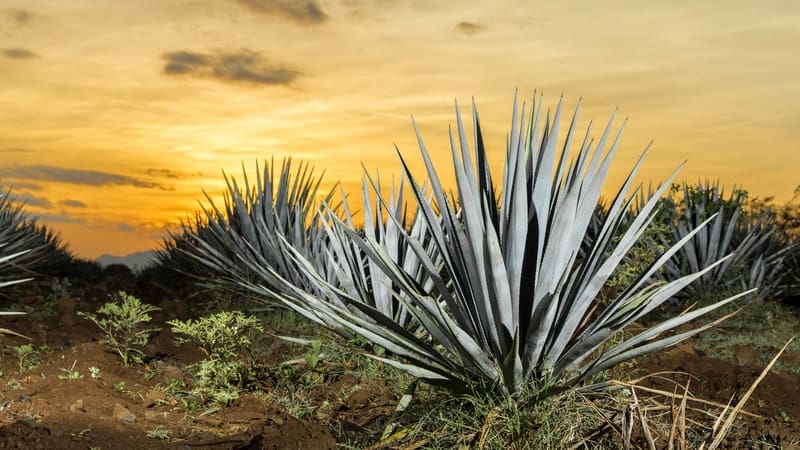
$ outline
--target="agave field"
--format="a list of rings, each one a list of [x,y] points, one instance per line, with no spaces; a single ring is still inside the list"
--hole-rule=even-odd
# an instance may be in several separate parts
[[[579,107],[568,119],[559,102],[550,112],[536,95],[528,105],[514,98],[502,173],[492,173],[476,105],[465,122],[458,106],[450,135],[451,167],[436,167],[419,131],[417,151],[398,150],[398,171],[391,183],[365,170],[361,193],[320,189],[331,184],[302,161],[271,161],[238,179],[229,175],[223,204],[208,194],[201,209],[165,240],[154,265],[135,275],[123,266],[105,268],[75,258],[56,236],[29,217],[5,189],[0,198],[0,294],[3,300],[0,405],[0,448],[417,449],[800,448],[800,344],[793,339],[800,329],[800,207],[796,200],[782,206],[712,181],[680,181],[680,166],[657,187],[643,188],[636,176],[650,149],[644,149],[619,187],[605,183],[625,126],[611,119],[601,131],[577,129]],[[421,158],[425,171],[412,172],[414,158]]]

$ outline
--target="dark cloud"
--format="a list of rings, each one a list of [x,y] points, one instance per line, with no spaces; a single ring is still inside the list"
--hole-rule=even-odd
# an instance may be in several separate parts
[[[36,191],[40,191],[43,189],[40,185],[32,183],[20,182],[14,182],[10,183],[10,187],[14,190],[19,190]]]
[[[187,76],[216,79],[227,82],[270,85],[282,85],[289,84],[299,76],[300,72],[271,62],[259,53],[248,49],[243,49],[238,51],[218,51],[212,54],[187,51],[168,52],[162,56],[166,63],[163,69],[164,73],[171,76]]]
[[[84,202],[77,200],[70,199],[66,199],[61,201],[58,203],[60,206],[71,208],[86,208],[87,206]]]
[[[48,208],[52,207],[52,203],[46,198],[42,197],[37,197],[31,194],[26,192],[22,193],[13,192],[11,198],[14,202],[23,203],[27,206],[33,207]]]
[[[75,184],[95,186],[114,185],[126,185],[135,187],[168,190],[175,190],[172,186],[160,184],[128,176],[105,172],[77,169],[72,169],[41,165],[32,165],[0,169],[0,176],[18,179],[52,181]]]
[[[1,50],[5,57],[12,59],[30,59],[38,57],[37,54],[29,50],[22,48],[6,48]]]
[[[26,25],[32,21],[36,17],[33,13],[22,9],[10,9],[6,11],[6,16],[12,21],[16,24],[20,26]]]
[[[120,223],[115,226],[117,230],[125,232],[131,232],[135,231],[134,227],[126,223]]]
[[[470,22],[462,21],[454,27],[453,31],[467,35],[472,36],[483,31],[487,28],[483,25]]]
[[[80,218],[71,216],[67,214],[62,215],[48,214],[30,214],[38,220],[46,222],[55,223],[83,224],[86,223],[85,219]]]
[[[146,172],[148,176],[165,178],[178,180],[190,178],[203,176],[203,173],[191,173],[191,174],[174,171],[170,169],[163,169],[149,168]]]
[[[258,13],[270,15],[278,15],[286,17],[296,22],[304,24],[317,24],[325,22],[329,17],[321,8],[315,0],[239,0],[239,3],[253,11]]]

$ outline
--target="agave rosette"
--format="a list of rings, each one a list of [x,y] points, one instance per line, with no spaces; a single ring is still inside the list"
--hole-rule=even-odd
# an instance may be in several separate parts
[[[9,257],[4,264],[0,265],[0,281],[14,280],[23,274],[28,275],[39,273],[56,274],[63,269],[64,264],[72,260],[72,256],[62,243],[59,235],[55,234],[48,228],[40,225],[25,212],[24,203],[15,201],[11,188],[4,191],[0,186],[0,243],[4,243],[0,250],[0,258]],[[13,265],[8,262],[13,254]]]
[[[289,263],[280,248],[281,238],[314,262],[319,272],[326,272],[325,252],[326,238],[317,213],[317,197],[323,176],[316,176],[308,164],[301,164],[293,175],[291,159],[285,159],[277,172],[275,163],[265,163],[262,172],[257,172],[255,183],[251,185],[245,170],[243,187],[233,178],[225,177],[227,187],[224,208],[217,207],[210,195],[206,194],[207,204],[194,220],[184,224],[181,235],[173,237],[173,242],[162,254],[162,261],[177,261],[175,269],[192,272],[183,266],[191,263],[200,263],[211,272],[207,277],[224,276],[237,279],[252,279],[254,275],[249,267],[269,267],[291,282],[302,285],[306,277],[296,272],[296,265]],[[330,201],[332,192],[324,199]],[[177,257],[172,257],[172,252],[178,252]]]
[[[702,221],[711,220],[709,226],[699,232],[666,263],[663,275],[666,279],[672,279],[707,268],[724,256],[730,254],[730,258],[705,273],[697,283],[687,289],[687,293],[701,293],[722,288],[759,288],[759,295],[763,297],[779,293],[784,260],[793,247],[777,244],[772,218],[768,211],[755,211],[748,215],[743,211],[746,195],[744,191],[735,188],[727,198],[718,181],[714,183],[706,182],[690,186],[684,181],[681,186],[682,198],[680,205],[682,213],[672,221],[673,236],[676,240],[683,238]]]
[[[586,134],[575,157],[568,161],[579,109],[575,111],[560,155],[556,143],[562,107],[560,102],[553,118],[542,119],[541,102],[534,104],[527,124],[521,123],[516,98],[511,131],[498,202],[476,108],[473,104],[473,155],[462,119],[457,113],[457,131],[449,134],[456,178],[458,207],[448,198],[418,130],[417,136],[432,195],[432,203],[400,154],[400,159],[430,237],[441,258],[441,264],[431,259],[429,249],[398,225],[425,271],[433,289],[427,290],[401,266],[380,241],[339,223],[341,233],[328,235],[334,240],[347,239],[358,246],[391,281],[396,296],[426,331],[422,334],[411,332],[369,303],[358,301],[314,272],[312,264],[290,246],[283,246],[315,286],[311,291],[283,281],[273,270],[263,270],[271,286],[242,282],[246,286],[281,300],[300,313],[341,330],[351,330],[403,359],[375,357],[421,378],[459,390],[467,384],[498,385],[514,396],[530,381],[554,380],[554,390],[572,386],[622,361],[675,344],[713,325],[709,324],[665,338],[660,335],[729,302],[736,296],[667,320],[620,343],[597,351],[628,324],[646,315],[715,265],[666,283],[647,283],[654,273],[702,228],[694,229],[668,250],[600,313],[592,313],[600,289],[654,217],[654,208],[675,174],[659,187],[627,226],[621,238],[614,239],[638,190],[628,195],[644,155],[637,162],[610,205],[598,235],[579,261],[583,241],[590,224],[623,129],[610,141],[613,116],[596,146]],[[323,298],[339,297],[340,302],[323,301],[315,292],[324,292]],[[362,312],[355,315],[343,304]]]

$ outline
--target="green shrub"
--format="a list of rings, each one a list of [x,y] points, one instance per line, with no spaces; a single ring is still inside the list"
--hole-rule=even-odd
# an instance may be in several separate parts
[[[141,363],[144,352],[134,347],[146,345],[153,333],[158,332],[160,328],[146,328],[146,324],[152,319],[149,313],[160,310],[160,308],[142,303],[139,299],[120,290],[118,301],[106,303],[97,311],[98,315],[89,313],[79,312],[78,315],[91,321],[97,325],[103,333],[105,337],[99,342],[107,344],[119,355],[126,366],[132,362]]]
[[[15,354],[18,360],[18,364],[19,372],[22,373],[27,372],[39,366],[42,361],[42,355],[34,348],[32,344],[25,344],[23,345],[15,346],[11,347]]]
[[[191,393],[205,402],[210,402],[220,405],[226,405],[237,398],[248,377],[249,366],[243,360],[243,354],[252,344],[252,340],[256,332],[263,332],[263,328],[256,316],[246,316],[240,311],[224,311],[194,320],[190,319],[186,321],[174,320],[167,322],[172,328],[173,333],[184,335],[176,337],[176,343],[180,345],[191,342],[195,344],[207,357],[193,366],[194,386]]]

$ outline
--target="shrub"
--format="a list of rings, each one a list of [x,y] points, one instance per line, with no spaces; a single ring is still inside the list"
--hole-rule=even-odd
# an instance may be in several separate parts
[[[78,315],[91,321],[100,328],[104,336],[101,342],[109,345],[113,351],[119,355],[126,366],[132,362],[141,363],[144,353],[136,346],[143,346],[147,344],[152,334],[160,330],[159,328],[146,328],[147,323],[151,321],[151,317],[149,313],[160,310],[160,308],[143,303],[137,298],[120,290],[117,301],[107,303],[97,310],[97,315],[89,313],[79,312]]]
[[[186,321],[174,320],[167,322],[172,328],[173,333],[184,335],[175,338],[178,345],[192,342],[207,356],[193,367],[194,383],[192,394],[197,396],[205,402],[210,401],[217,404],[226,405],[238,397],[247,377],[248,367],[242,359],[243,354],[252,344],[252,339],[255,333],[264,331],[262,325],[255,316],[246,316],[240,311],[224,311],[194,320],[190,319]]]

